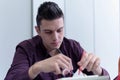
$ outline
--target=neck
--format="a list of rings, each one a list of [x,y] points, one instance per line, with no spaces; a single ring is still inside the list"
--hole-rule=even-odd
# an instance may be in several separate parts
[[[49,53],[50,56],[54,56],[58,54],[58,53],[57,49],[52,49],[54,50],[50,50]]]

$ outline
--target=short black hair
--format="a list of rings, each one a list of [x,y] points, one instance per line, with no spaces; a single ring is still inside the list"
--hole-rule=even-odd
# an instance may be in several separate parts
[[[40,26],[41,24],[41,20],[45,19],[46,20],[52,20],[62,17],[64,17],[63,13],[61,9],[55,2],[52,2],[48,1],[50,2],[45,2],[39,6],[38,11],[36,18],[37,26]]]

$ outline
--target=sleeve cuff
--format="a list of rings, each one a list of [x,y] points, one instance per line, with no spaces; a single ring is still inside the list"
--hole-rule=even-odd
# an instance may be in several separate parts
[[[102,72],[101,76],[109,76],[109,80],[111,80],[109,74],[106,70],[102,68]]]

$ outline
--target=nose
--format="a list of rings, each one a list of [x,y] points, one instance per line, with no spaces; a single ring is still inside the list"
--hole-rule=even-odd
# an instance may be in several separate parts
[[[54,41],[58,40],[58,34],[59,33],[55,32],[53,34],[53,39]]]

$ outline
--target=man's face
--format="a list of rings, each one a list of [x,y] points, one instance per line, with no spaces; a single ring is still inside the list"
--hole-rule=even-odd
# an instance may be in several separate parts
[[[60,18],[52,20],[45,20],[45,19],[41,21],[40,29],[38,30],[37,31],[39,36],[41,36],[42,40],[44,45],[47,49],[49,51],[56,48],[59,48],[63,40],[64,32],[64,27],[63,29],[64,25],[63,17]]]

